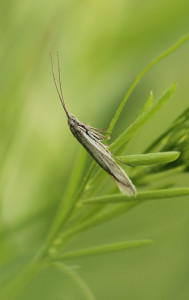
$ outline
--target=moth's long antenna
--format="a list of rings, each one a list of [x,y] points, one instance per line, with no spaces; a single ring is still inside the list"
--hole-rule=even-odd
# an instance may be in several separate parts
[[[58,69],[59,83],[60,90],[62,99],[64,100],[62,89],[61,78],[60,63],[58,52],[57,53],[57,57],[58,65]]]
[[[59,80],[60,90],[59,90],[56,80],[54,69],[54,65],[52,55],[50,51],[51,62],[52,68],[52,72],[55,86],[57,91],[63,107],[68,118],[70,117],[68,116],[70,116],[65,104],[63,95],[61,83],[60,72],[60,67],[58,53],[57,54],[58,64],[58,68]]]

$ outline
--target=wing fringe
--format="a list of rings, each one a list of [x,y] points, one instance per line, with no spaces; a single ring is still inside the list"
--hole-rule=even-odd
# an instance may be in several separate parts
[[[117,180],[112,176],[112,177],[116,183],[120,191],[124,194],[130,196],[136,195],[136,189],[134,185],[130,182],[128,180],[127,184],[125,184],[121,182],[120,182]]]

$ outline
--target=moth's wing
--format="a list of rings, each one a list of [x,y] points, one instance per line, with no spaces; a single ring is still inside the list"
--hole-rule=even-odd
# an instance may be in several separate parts
[[[125,174],[127,177],[128,178],[125,178],[124,182],[121,182],[116,179],[114,179],[116,178],[112,176],[112,177],[117,185],[120,191],[124,194],[129,196],[136,195],[136,189],[135,187],[127,175]]]
[[[92,127],[88,125],[87,124],[88,128],[92,129],[90,130],[98,131],[107,132],[108,128],[109,127],[103,128],[98,128]]]
[[[104,140],[105,136],[105,135],[99,133],[91,130],[88,132],[88,135],[92,138],[98,139],[100,141]]]
[[[93,155],[94,159],[98,162],[105,171],[111,175],[118,187],[122,193],[130,196],[132,195],[136,195],[136,189],[134,185],[128,176],[122,168],[116,163],[112,157],[112,155],[104,144],[103,144],[99,142],[98,143],[94,143],[93,146],[95,148],[93,151]]]
[[[111,153],[108,151],[107,146],[101,143],[100,141],[100,137],[95,132],[86,130],[86,127],[81,126],[80,129],[79,127],[75,133],[73,129],[72,128],[72,132],[79,141],[89,153],[95,160],[106,172],[112,176],[119,188],[122,193],[129,195],[135,195],[136,193],[136,189],[127,175],[123,169],[116,163],[112,157]]]
[[[126,173],[115,161],[112,157],[116,158],[106,149],[107,154],[108,152],[107,159],[109,160],[108,165],[112,166],[111,167],[112,172],[110,173],[109,171],[109,173],[112,177],[116,183],[118,187],[122,193],[130,196],[132,195],[136,195],[136,189],[134,185]]]

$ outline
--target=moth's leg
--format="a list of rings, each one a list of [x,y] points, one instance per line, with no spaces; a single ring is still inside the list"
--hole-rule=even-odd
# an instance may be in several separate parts
[[[122,161],[115,156],[110,152],[112,157],[122,163],[131,167],[135,167],[133,165],[126,163]]]
[[[101,140],[104,140],[106,136],[106,133],[100,133],[93,130],[92,132],[99,136]],[[109,140],[110,139],[110,135],[108,135],[107,139]]]
[[[100,134],[98,135],[102,137],[102,141],[104,139],[107,134],[108,136],[107,140],[108,139],[110,139],[110,135],[111,134],[107,133],[108,128],[96,128],[89,126],[88,127],[89,129],[94,132]]]
[[[103,141],[105,137],[105,136],[93,130],[88,130],[88,135],[97,139],[100,141]]]
[[[106,128],[96,128],[89,126],[87,126],[91,129],[97,131],[101,131],[106,133],[108,129],[108,127]]]

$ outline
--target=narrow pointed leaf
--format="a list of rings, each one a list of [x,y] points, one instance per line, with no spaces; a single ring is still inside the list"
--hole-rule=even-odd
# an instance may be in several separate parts
[[[176,160],[180,156],[180,152],[173,151],[171,152],[166,152],[152,153],[133,155],[119,156],[118,158],[122,161],[129,164],[136,166],[141,166],[159,164],[163,164],[171,162]]]
[[[134,248],[137,248],[142,246],[147,245],[152,243],[152,240],[135,240],[133,241],[127,241],[113,244],[109,244],[97,247],[89,248],[77,251],[71,252],[66,253],[61,255],[62,256],[55,257],[56,261],[57,259],[62,260],[60,259],[76,258],[85,257],[99,255],[115,252],[126,250]]]
[[[90,204],[95,203],[93,204],[102,203],[114,203],[138,201],[155,200],[168,198],[172,198],[176,197],[185,196],[189,195],[189,188],[175,188],[171,189],[167,189],[157,190],[148,191],[138,192],[136,196],[129,196],[118,194],[104,196],[91,198],[82,201],[82,203],[86,204]]]

